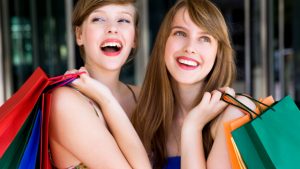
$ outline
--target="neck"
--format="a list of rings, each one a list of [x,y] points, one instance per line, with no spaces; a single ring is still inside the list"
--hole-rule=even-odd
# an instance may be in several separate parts
[[[117,93],[119,93],[120,86],[122,85],[121,81],[119,79],[120,70],[113,71],[109,70],[105,70],[100,68],[91,66],[89,65],[85,65],[85,66],[91,77],[95,79],[105,85],[110,89],[114,96],[116,96]]]
[[[184,119],[184,118],[189,112],[193,107],[194,102],[198,95],[201,89],[201,84],[194,84],[190,85],[184,84],[178,84],[177,86],[178,92],[178,96],[176,96],[180,98],[176,99],[179,101],[178,106],[178,115]]]

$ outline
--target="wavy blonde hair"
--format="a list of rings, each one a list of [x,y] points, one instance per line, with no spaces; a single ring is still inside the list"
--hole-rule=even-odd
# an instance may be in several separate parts
[[[220,87],[226,86],[230,86],[235,78],[236,70],[233,51],[227,26],[222,14],[214,4],[207,0],[180,0],[169,10],[162,23],[155,42],[147,69],[144,82],[141,91],[137,107],[131,118],[132,122],[153,162],[154,168],[162,168],[166,163],[167,150],[166,146],[167,138],[172,122],[174,113],[178,100],[176,100],[177,90],[172,78],[167,69],[164,61],[164,57],[166,42],[169,36],[173,19],[177,11],[182,8],[186,8],[193,22],[200,27],[205,30],[218,41],[218,45],[217,56],[213,67],[211,71],[207,76],[203,87],[201,91],[198,91],[198,95],[193,104],[197,105],[201,100],[205,91],[212,91]],[[210,123],[206,125],[203,131],[203,142],[206,156],[207,156],[211,148],[213,141],[210,132]]]

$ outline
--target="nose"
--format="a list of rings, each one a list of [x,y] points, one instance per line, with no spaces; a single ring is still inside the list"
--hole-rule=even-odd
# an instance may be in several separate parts
[[[111,34],[115,34],[118,33],[118,29],[116,25],[112,23],[108,25],[107,29],[107,33]]]
[[[184,52],[185,52],[189,54],[195,54],[196,52],[197,51],[195,46],[193,42],[191,40],[187,42],[184,48]]]

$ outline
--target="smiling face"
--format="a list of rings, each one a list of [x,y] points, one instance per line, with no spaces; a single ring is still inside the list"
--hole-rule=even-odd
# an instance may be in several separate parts
[[[191,19],[185,7],[179,9],[174,17],[171,28],[170,34],[167,40],[164,57],[167,69],[175,80],[179,83],[186,84],[190,84],[201,83],[210,72],[214,64],[216,57],[218,46],[218,41],[212,36],[195,24]]]
[[[76,28],[76,40],[78,45],[84,47],[85,55],[85,65],[88,66],[95,65],[99,66],[104,69],[113,70],[120,70],[120,69],[127,59],[131,51],[131,49],[135,47],[135,10],[133,5],[121,5],[111,4],[100,7],[95,10],[86,18],[81,26]]]

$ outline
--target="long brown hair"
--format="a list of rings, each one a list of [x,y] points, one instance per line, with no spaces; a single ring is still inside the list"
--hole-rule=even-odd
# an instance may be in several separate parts
[[[134,6],[136,2],[136,0],[78,0],[74,8],[72,16],[72,24],[73,32],[76,33],[76,27],[80,27],[86,18],[95,10],[100,7],[107,5],[113,4],[120,5],[124,5],[131,4]],[[137,45],[138,43],[138,24],[139,16],[137,12],[137,10],[135,7],[135,16],[134,20],[135,24],[135,41]],[[83,46],[79,46],[80,48],[80,53],[83,60],[85,60],[85,54]],[[134,54],[134,51],[132,51],[131,54]]]
[[[154,168],[163,168],[166,162],[167,154],[167,150],[166,146],[167,138],[171,125],[176,104],[176,99],[175,95],[176,91],[176,84],[172,85],[172,78],[168,72],[164,60],[164,52],[167,40],[170,33],[172,22],[175,15],[178,10],[184,7],[186,8],[193,22],[217,39],[218,43],[218,47],[217,56],[213,68],[206,78],[202,89],[195,100],[193,105],[196,105],[200,102],[205,91],[211,91],[222,86],[230,86],[234,80],[236,71],[234,60],[233,52],[226,23],[221,13],[214,4],[207,0],[180,0],[169,10],[162,23],[155,42],[147,69],[144,82],[141,91],[137,107],[132,116],[132,121],[144,145],[152,160]],[[203,138],[205,153],[207,155],[211,149],[213,141],[210,132],[210,124],[207,124],[203,131]]]

